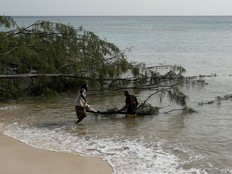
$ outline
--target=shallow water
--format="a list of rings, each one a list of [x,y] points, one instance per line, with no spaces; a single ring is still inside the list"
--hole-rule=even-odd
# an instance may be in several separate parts
[[[66,94],[52,99],[44,99],[29,101],[12,102],[0,105],[0,122],[4,123],[3,128],[3,133],[11,136],[38,148],[46,149],[90,156],[99,156],[106,160],[114,167],[115,173],[217,173],[231,173],[232,155],[232,132],[231,101],[224,101],[219,105],[215,104],[203,106],[199,106],[197,103],[201,98],[194,96],[189,104],[198,112],[193,114],[184,114],[179,111],[175,111],[164,115],[164,111],[181,107],[170,104],[160,104],[154,100],[153,105],[166,106],[158,115],[125,118],[123,115],[108,116],[102,115],[97,115],[89,113],[87,118],[77,127],[74,123],[76,120],[75,112],[73,106],[75,94]],[[124,100],[123,96],[112,97],[92,96],[90,94],[89,99],[98,110],[104,110],[112,106],[123,105]],[[192,89],[190,94],[199,93],[204,94],[207,89]],[[211,97],[213,92],[209,85],[207,93],[211,93]],[[141,101],[144,95],[138,97]]]
[[[79,126],[74,125],[76,118],[73,103],[76,94],[64,94],[54,98],[47,99],[23,100],[16,102],[0,103],[0,126],[4,134],[11,136],[38,148],[90,156],[99,156],[113,166],[115,174],[162,174],[171,173],[186,174],[190,173],[228,174],[232,172],[232,100],[227,100],[220,103],[215,102],[211,104],[201,105],[198,104],[216,100],[217,95],[222,97],[228,94],[232,94],[232,77],[231,60],[232,50],[232,34],[231,30],[232,22],[232,17],[101,17],[42,17],[59,21],[64,21],[78,26],[82,25],[89,30],[93,31],[109,41],[116,43],[122,49],[133,46],[132,53],[128,53],[128,59],[136,61],[142,61],[150,65],[165,64],[176,64],[184,66],[187,70],[186,75],[195,75],[217,73],[216,77],[205,78],[208,84],[204,87],[196,86],[190,86],[182,89],[189,97],[187,105],[198,112],[186,115],[179,110],[165,114],[165,112],[175,109],[180,109],[181,107],[165,100],[161,104],[157,97],[150,98],[149,103],[155,106],[163,107],[158,115],[126,118],[122,115],[116,115],[112,116],[89,114]],[[124,98],[121,93],[117,96],[102,96],[88,95],[89,101],[97,110],[104,110],[115,106],[119,108],[123,106]],[[137,95],[140,102],[146,99],[153,91],[146,91],[135,95]],[[41,17],[18,17],[17,20],[27,23]]]

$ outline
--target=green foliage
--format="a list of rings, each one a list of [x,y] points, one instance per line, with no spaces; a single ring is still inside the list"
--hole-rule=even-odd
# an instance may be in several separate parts
[[[79,88],[80,83],[87,82],[91,89],[100,90],[116,91],[127,88],[134,88],[139,90],[146,89],[156,89],[161,95],[164,91],[162,86],[167,86],[169,90],[165,91],[170,100],[184,106],[186,105],[186,96],[178,90],[177,84],[180,85],[183,83],[183,74],[186,70],[179,66],[172,66],[169,72],[162,75],[141,63],[132,63],[127,61],[126,56],[116,45],[100,38],[92,32],[84,30],[82,27],[76,29],[72,26],[59,23],[55,23],[47,21],[38,21],[27,27],[16,27],[4,32],[0,32],[0,75],[8,75],[9,78],[4,78],[0,84],[0,97],[15,98],[22,96],[27,96],[54,95],[59,92],[67,91]],[[0,16],[0,26],[11,27],[17,25],[11,17]],[[11,75],[21,75],[22,73],[24,78],[16,78]],[[155,112],[154,108],[148,107],[151,112]],[[29,76],[33,74],[38,76]],[[60,76],[51,76],[55,74]]]
[[[15,22],[11,17],[7,16],[0,16],[0,26],[5,26],[3,27],[10,28],[11,26],[15,26],[16,23]]]
[[[167,93],[168,97],[170,100],[175,102],[176,103],[181,105],[182,106],[186,106],[186,104],[187,96],[182,93],[179,89],[175,88],[171,89],[169,89]]]
[[[101,89],[108,87],[110,83],[103,80],[109,78],[113,80],[119,78],[124,73],[130,69],[134,70],[132,65],[125,59],[125,55],[120,53],[119,48],[112,43],[103,40],[93,33],[85,30],[82,28],[76,29],[71,26],[58,23],[54,23],[47,21],[38,21],[27,27],[14,29],[7,32],[1,32],[0,39],[0,74],[4,75],[23,74],[35,73],[36,74],[52,74],[56,73],[65,74],[72,74],[77,75],[77,78],[67,78],[51,79],[38,78],[28,79],[28,89],[31,91],[26,93],[38,95],[48,92],[46,91],[62,91],[79,87],[80,83],[85,79],[91,84]],[[12,18],[8,17],[0,17],[0,23],[9,27],[14,23]],[[13,80],[12,86],[20,86],[21,81]],[[10,83],[3,84],[1,83],[2,90],[9,87]],[[18,88],[15,93],[19,93],[22,89]],[[22,92],[19,94],[23,95]]]
[[[138,106],[138,112],[142,112],[147,114],[145,115],[157,115],[159,112],[159,108],[155,107],[148,103],[146,104],[144,103]]]

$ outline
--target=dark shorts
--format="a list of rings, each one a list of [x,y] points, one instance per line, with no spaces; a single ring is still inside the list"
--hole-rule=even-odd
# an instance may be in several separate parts
[[[79,119],[83,118],[87,116],[85,108],[79,106],[75,106],[76,114],[78,119]]]

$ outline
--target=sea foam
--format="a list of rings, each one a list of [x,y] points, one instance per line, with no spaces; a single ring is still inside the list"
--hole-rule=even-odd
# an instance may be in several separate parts
[[[19,140],[27,144],[36,148],[79,155],[93,157],[99,157],[105,160],[112,166],[114,170],[114,174],[165,174],[169,173],[184,174],[192,173],[199,174],[208,173],[200,169],[191,168],[187,170],[180,167],[181,161],[178,157],[171,153],[167,152],[162,149],[162,144],[167,142],[164,140],[160,140],[151,144],[146,142],[142,139],[135,140],[127,138],[117,137],[102,137],[87,135],[82,136],[70,133],[65,131],[65,127],[48,128],[44,128],[34,127],[26,125],[19,125],[18,122],[10,125],[6,126],[3,133],[9,136]]]

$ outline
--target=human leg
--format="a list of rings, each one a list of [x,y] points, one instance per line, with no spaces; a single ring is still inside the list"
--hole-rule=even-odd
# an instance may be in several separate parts
[[[85,109],[86,108],[76,106],[75,108],[76,110],[77,119],[78,119],[76,123],[77,124],[81,122],[87,115]]]

